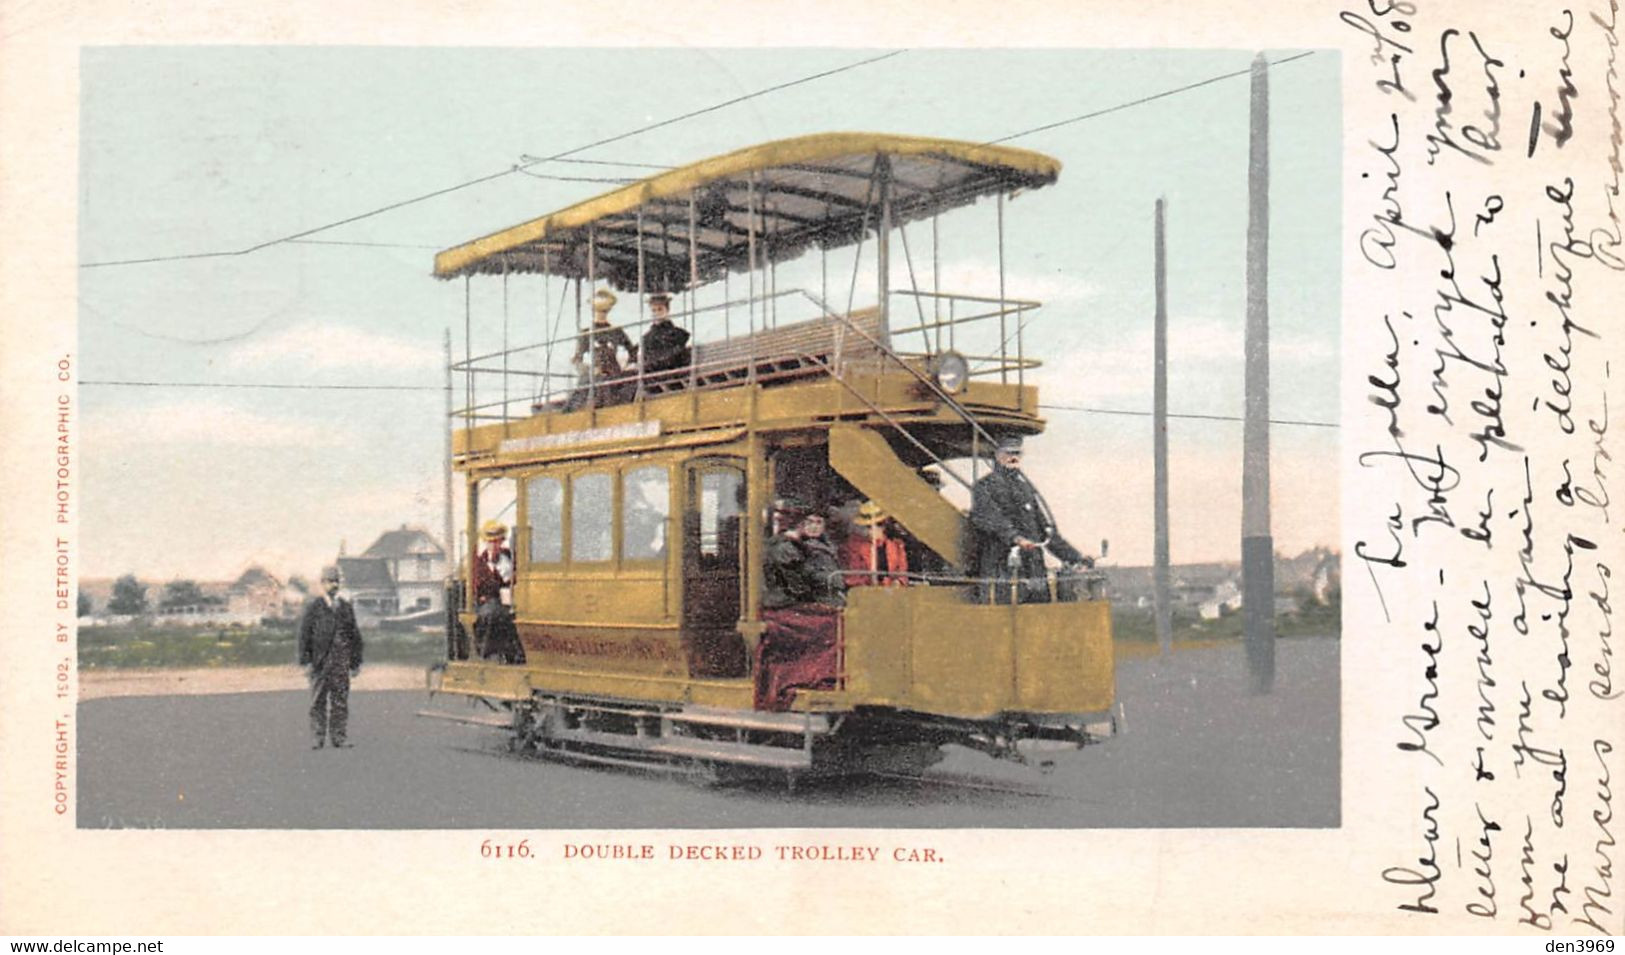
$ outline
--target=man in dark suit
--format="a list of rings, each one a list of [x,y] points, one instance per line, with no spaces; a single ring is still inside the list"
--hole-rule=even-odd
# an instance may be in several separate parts
[[[995,453],[995,466],[992,472],[978,481],[973,488],[970,519],[977,536],[975,576],[986,579],[1016,579],[1021,602],[1043,602],[1049,600],[1043,553],[1045,547],[1066,565],[1085,564],[1085,558],[1060,535],[1048,506],[1021,469],[1022,443],[1019,437],[1001,439]],[[990,587],[994,602],[1011,602],[1010,586]]]
[[[351,604],[338,596],[340,577],[337,567],[324,568],[321,578],[324,595],[313,598],[306,606],[299,627],[299,663],[307,669],[311,690],[310,722],[314,739],[313,748],[320,749],[330,739],[334,748],[349,748],[347,737],[348,697],[351,678],[357,674],[362,664],[363,644]]]

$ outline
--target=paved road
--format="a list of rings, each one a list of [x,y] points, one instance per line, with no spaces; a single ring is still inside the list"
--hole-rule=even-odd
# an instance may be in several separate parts
[[[278,692],[90,700],[79,705],[78,820],[81,827],[249,828],[466,828],[1091,827],[1327,827],[1339,825],[1339,643],[1329,639],[1298,639],[1279,644],[1276,692],[1266,698],[1248,695],[1240,646],[1182,652],[1170,662],[1133,658],[1119,662],[1119,696],[1127,705],[1127,735],[1068,756],[1049,774],[954,747],[924,782],[874,778],[807,783],[791,795],[781,785],[713,786],[646,772],[583,767],[502,756],[497,732],[413,717],[426,700],[420,691],[359,692],[352,695],[352,750],[309,750],[302,693]],[[967,780],[1025,790],[1021,793],[951,784]]]

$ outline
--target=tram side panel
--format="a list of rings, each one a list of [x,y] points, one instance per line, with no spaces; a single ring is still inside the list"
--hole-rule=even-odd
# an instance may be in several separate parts
[[[881,705],[957,718],[988,719],[1003,713],[1083,714],[1109,711],[1116,697],[1109,603],[1102,601],[1007,606],[966,603],[959,587],[859,588],[851,592],[845,620],[845,665],[847,697],[856,705]]]

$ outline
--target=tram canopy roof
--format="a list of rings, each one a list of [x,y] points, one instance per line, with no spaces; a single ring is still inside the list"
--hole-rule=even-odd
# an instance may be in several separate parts
[[[752,244],[757,267],[794,258],[813,245],[828,249],[852,244],[880,223],[882,190],[889,192],[891,221],[895,227],[974,202],[983,196],[1045,186],[1055,181],[1061,165],[1056,159],[1026,150],[948,140],[867,133],[830,133],[770,142],[673,169],[437,254],[434,273],[443,279],[480,273],[546,273],[572,278],[594,278],[623,290],[639,289],[640,232],[644,290],[677,291],[751,266]]]

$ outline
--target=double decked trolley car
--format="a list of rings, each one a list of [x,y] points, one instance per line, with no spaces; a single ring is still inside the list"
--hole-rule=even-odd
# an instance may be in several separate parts
[[[1002,591],[968,575],[972,536],[965,512],[927,478],[937,472],[963,502],[997,441],[1043,431],[1021,328],[1040,303],[1005,296],[1003,258],[1006,199],[1056,181],[1060,163],[1035,152],[952,141],[870,134],[828,134],[768,143],[674,169],[437,254],[436,277],[502,284],[503,347],[453,362],[467,406],[452,409],[451,466],[464,476],[469,554],[480,549],[480,525],[496,516],[513,526],[512,614],[523,662],[484,657],[468,638],[475,628],[470,561],[449,591],[447,662],[430,673],[434,693],[469,698],[467,708],[425,713],[505,729],[514,747],[577,760],[711,771],[743,769],[801,775],[923,768],[950,742],[1013,758],[1090,743],[1117,731],[1111,615],[1098,572],[1023,581]],[[853,586],[839,615],[838,662],[830,680],[795,692],[787,710],[756,706],[753,670],[763,632],[763,559],[776,499],[791,496],[829,506],[866,498],[881,507],[924,560],[910,569],[907,586]],[[938,217],[982,200],[996,206],[1000,287],[992,294],[952,294],[931,283],[892,287],[892,275],[938,274],[909,248],[909,224],[930,229],[934,260]],[[609,375],[583,351],[583,303],[603,288],[621,295],[612,320],[635,344],[647,329],[646,295],[670,293],[673,321],[693,335],[687,365],[655,371],[630,364]],[[514,347],[508,292],[512,281],[539,283],[545,341]],[[780,268],[817,262],[816,288],[779,288]],[[852,274],[829,285],[831,253],[851,254]],[[861,274],[873,275],[873,296],[855,308]]]

